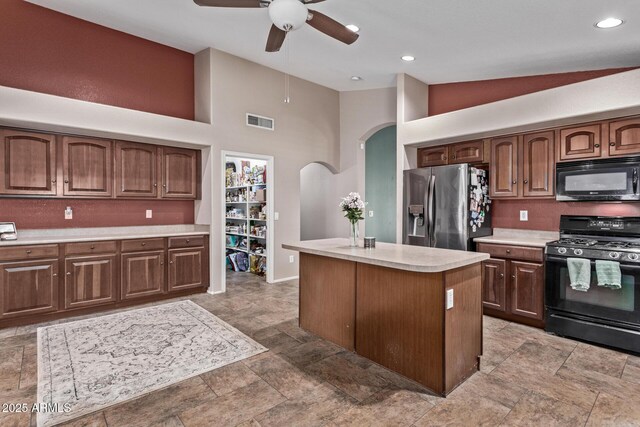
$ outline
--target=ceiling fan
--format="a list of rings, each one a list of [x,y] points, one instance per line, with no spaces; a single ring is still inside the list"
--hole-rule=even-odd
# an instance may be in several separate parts
[[[350,45],[358,39],[358,34],[331,18],[319,12],[308,9],[306,4],[319,3],[326,0],[193,0],[198,6],[241,8],[268,8],[269,14],[273,24],[269,33],[266,48],[266,52],[276,52],[280,50],[288,33],[299,28],[306,23],[317,30],[333,38]]]

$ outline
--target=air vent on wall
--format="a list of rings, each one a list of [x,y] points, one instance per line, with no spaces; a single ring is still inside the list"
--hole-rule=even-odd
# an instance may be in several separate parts
[[[274,119],[266,117],[255,115],[256,114],[247,113],[246,118],[246,125],[249,126],[273,131],[275,126]]]

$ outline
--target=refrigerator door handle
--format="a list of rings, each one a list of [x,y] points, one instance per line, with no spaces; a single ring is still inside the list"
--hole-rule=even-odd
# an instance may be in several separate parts
[[[434,177],[430,175],[427,179],[425,199],[425,211],[424,216],[425,224],[425,233],[426,245],[429,245],[430,233],[430,213],[431,207],[430,203],[431,193],[431,181]]]
[[[435,247],[435,186],[435,182],[436,176],[432,175],[429,183],[428,216],[429,223],[428,226],[429,243],[431,247]]]

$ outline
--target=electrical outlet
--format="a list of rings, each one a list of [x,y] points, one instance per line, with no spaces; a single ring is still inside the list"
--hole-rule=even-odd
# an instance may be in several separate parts
[[[294,263],[295,260],[294,255],[290,255],[289,257],[289,261],[290,263]]]
[[[454,290],[452,289],[448,289],[446,293],[446,309],[448,310],[453,308],[454,304]]]
[[[73,211],[71,207],[66,207],[64,214],[65,220],[69,220],[73,219]]]
[[[274,212],[274,221],[278,221],[279,219],[279,212]]]
[[[528,221],[528,211],[526,210],[521,210],[520,213],[520,221]]]
[[[360,149],[363,150],[365,149],[365,147],[364,143],[361,143],[360,145]]]
[[[369,212],[369,217],[373,217],[374,216],[374,212],[375,211],[371,210]]]
[[[148,219],[152,218],[152,210],[146,210],[146,218]]]

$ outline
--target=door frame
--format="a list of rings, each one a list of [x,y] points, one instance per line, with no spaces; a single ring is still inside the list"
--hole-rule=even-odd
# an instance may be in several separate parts
[[[275,211],[274,200],[274,186],[275,176],[274,157],[269,155],[252,154],[241,152],[221,150],[221,173],[220,177],[221,203],[220,213],[221,237],[219,243],[221,250],[221,254],[226,254],[226,186],[226,163],[227,157],[237,157],[249,159],[267,161],[267,266],[266,283],[274,283],[274,236],[274,215]],[[221,260],[221,292],[226,292],[226,255]]]

